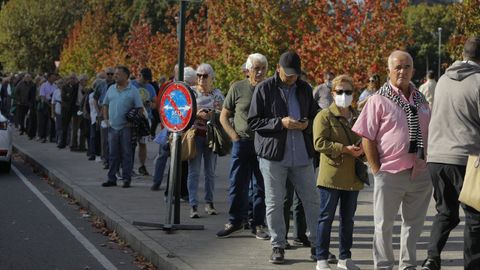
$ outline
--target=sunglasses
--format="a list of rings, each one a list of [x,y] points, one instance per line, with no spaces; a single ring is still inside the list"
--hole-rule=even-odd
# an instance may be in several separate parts
[[[198,79],[202,78],[203,79],[208,79],[209,75],[207,74],[196,74]]]
[[[108,75],[114,75],[114,73],[105,73]]]
[[[345,94],[348,95],[352,95],[353,93],[353,91],[351,90],[335,90],[336,94],[341,95]]]
[[[376,82],[376,80],[369,80],[370,83],[372,83]]]

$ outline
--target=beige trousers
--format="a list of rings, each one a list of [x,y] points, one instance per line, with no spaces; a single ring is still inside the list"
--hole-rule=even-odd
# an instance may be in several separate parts
[[[416,267],[416,243],[422,231],[429,203],[431,199],[432,189],[432,185],[430,176],[427,170],[423,173],[411,179],[411,169],[394,174],[385,172],[380,172],[375,175],[373,206],[374,206],[374,218],[375,230],[373,240],[373,247],[374,269],[393,269],[395,261],[392,243],[392,233],[395,219],[400,208],[402,221],[401,226],[400,246],[399,269],[407,269]]]

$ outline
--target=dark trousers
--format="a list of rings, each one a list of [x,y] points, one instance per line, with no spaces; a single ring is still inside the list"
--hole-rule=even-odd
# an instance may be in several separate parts
[[[188,161],[183,161],[179,164],[181,164],[181,170],[180,189],[180,198],[184,198],[188,201],[189,195],[187,181],[188,183]],[[166,198],[168,195],[169,184],[170,174],[170,170],[169,168],[166,184],[167,182],[166,188],[164,194]],[[157,162],[159,162],[158,159]]]
[[[151,123],[151,131],[150,129],[151,136],[155,136],[157,127],[160,122],[160,118],[159,113],[157,109],[153,109],[152,112],[153,117]]]
[[[42,103],[39,103],[41,107],[40,108],[37,112],[38,136],[43,139],[46,139],[47,135],[47,131],[48,133],[51,125],[50,120],[50,116],[49,109],[44,106],[49,106],[45,103],[41,104]]]
[[[62,118],[61,114],[54,114],[56,115],[55,119],[56,135],[56,139],[57,145],[61,145],[60,144],[64,135],[62,129]]]
[[[78,116],[74,110],[72,120],[71,147],[72,148],[77,148],[81,150],[85,150],[86,148],[85,146],[87,138],[87,130],[86,130],[84,122],[85,119],[82,115]]]
[[[428,258],[440,259],[440,255],[446,243],[450,233],[460,222],[459,215],[459,208],[460,204],[458,201],[459,194],[463,185],[463,181],[465,174],[466,166],[436,163],[428,163],[428,168],[431,175],[434,191],[434,198],[436,202],[436,207],[437,213],[434,219],[430,236],[430,241],[428,249]],[[461,204],[465,214],[464,245],[464,266],[466,270],[480,270],[480,212],[468,206]]]
[[[353,232],[354,222],[353,218],[355,214],[357,206],[358,191],[349,191],[326,188],[321,187],[320,189],[320,212],[318,221],[316,245],[317,245],[316,254],[318,260],[326,260],[329,255],[329,251],[332,223],[334,219],[337,206],[340,201],[340,209],[339,213],[340,217],[339,236],[340,243],[339,248],[339,258],[343,260],[351,258],[351,249],[353,242]]]
[[[88,156],[100,156],[101,151],[100,150],[100,131],[98,127],[97,129],[97,123],[95,123],[90,125],[89,139],[88,150]]]
[[[66,107],[62,107],[61,113],[62,123],[62,131],[63,137],[62,135],[61,140],[59,143],[60,146],[65,147],[67,144],[67,136],[69,129],[70,124],[72,117],[72,109],[70,109]]]
[[[254,183],[252,226],[258,226],[265,225],[265,214],[266,209],[265,204],[265,198],[263,178],[260,171],[259,166],[254,147],[253,140],[240,139],[239,141],[233,142],[231,157],[230,183],[229,190],[229,200],[230,204],[229,213],[229,221],[231,224],[238,225],[247,219],[249,206],[249,185],[252,180]]]
[[[16,112],[18,124],[19,124],[21,133],[26,131],[25,124],[25,120],[27,113],[29,109],[29,106],[25,105],[17,105],[17,110]]]
[[[31,106],[29,110],[27,124],[27,133],[29,138],[33,138],[36,136],[37,130],[37,112],[35,106]]]
[[[288,239],[288,235],[290,224],[290,212],[293,210],[293,218],[294,226],[294,230],[292,234],[293,238],[299,240],[308,242],[308,238],[306,235],[306,220],[304,212],[303,205],[298,195],[295,191],[293,184],[287,179],[286,190],[286,197],[284,203],[284,215],[286,227],[286,234],[285,238]],[[293,209],[292,209],[292,205],[293,205]]]

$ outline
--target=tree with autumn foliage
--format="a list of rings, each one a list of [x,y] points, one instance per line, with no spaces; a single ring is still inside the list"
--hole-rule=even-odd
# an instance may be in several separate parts
[[[476,36],[480,36],[480,0],[465,0],[460,3],[454,4],[454,15],[456,23],[456,27],[453,35],[451,36],[447,45],[447,49],[453,59],[451,60],[457,60],[462,59],[462,55],[464,43],[469,37]]]
[[[374,73],[385,74],[387,65],[386,60],[389,54],[395,49],[404,49],[408,42],[409,33],[404,24],[401,11],[408,5],[408,0],[390,1],[367,0],[361,1],[345,0],[347,1],[314,1],[307,9],[306,13],[299,22],[298,27],[303,35],[296,38],[295,47],[303,59],[303,63],[309,77],[313,79],[316,83],[320,83],[322,72],[329,70],[337,74],[347,73],[352,75],[359,86],[368,79],[369,74]]]
[[[96,73],[97,72],[104,70],[108,67],[114,67],[121,64],[124,65],[128,65],[128,54],[123,44],[119,40],[115,33],[110,39],[107,46],[99,51],[95,56],[98,60],[98,64],[95,69]]]
[[[207,43],[208,49],[206,53],[217,74],[217,80],[225,92],[232,81],[244,78],[241,68],[249,54],[257,52],[265,55],[270,63],[269,68],[272,75],[280,55],[286,50],[294,47],[293,39],[303,34],[296,27],[300,14],[304,13],[307,6],[306,1],[272,0],[242,1],[228,0],[206,1],[208,16],[206,29],[208,37]]]
[[[98,54],[102,49],[106,48],[112,34],[112,27],[113,21],[102,8],[98,8],[87,13],[80,21],[75,24],[64,44],[60,59],[60,73],[65,74],[72,72],[83,73],[94,76],[96,70],[101,64],[99,61]]]

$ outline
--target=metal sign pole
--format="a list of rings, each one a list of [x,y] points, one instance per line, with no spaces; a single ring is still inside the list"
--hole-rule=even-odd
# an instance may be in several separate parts
[[[196,113],[196,102],[191,91],[187,86],[180,82],[170,84],[163,93],[159,107],[162,123],[173,132],[173,142],[171,146],[171,158],[169,182],[169,189],[167,197],[168,210],[165,220],[165,224],[161,224],[149,222],[134,221],[132,225],[160,228],[169,233],[175,230],[204,230],[204,225],[188,225],[180,224],[180,200],[181,170],[181,137],[180,132],[188,128],[192,123],[194,113]],[[179,45],[178,80],[183,82],[184,76],[185,30],[185,14],[186,6],[188,1],[182,0],[180,3],[180,36]],[[174,224],[172,224],[172,198],[175,197],[175,205]],[[175,122],[176,118],[181,118],[181,125]],[[180,95],[170,94],[177,91]],[[169,107],[164,105],[169,103]]]
[[[176,132],[171,135],[173,135],[173,139],[171,147],[171,156],[169,184],[169,188],[167,197],[168,209],[165,224],[163,227],[164,230],[168,230],[172,229],[172,203],[173,194],[175,190],[178,183],[177,172],[179,168],[180,149],[181,145],[180,144],[180,137],[181,137],[179,132]]]

